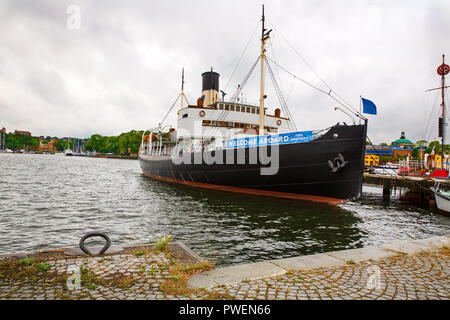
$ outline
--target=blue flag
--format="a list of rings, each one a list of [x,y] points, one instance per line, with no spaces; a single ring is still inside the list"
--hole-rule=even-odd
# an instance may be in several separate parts
[[[363,113],[371,114],[375,115],[377,114],[376,105],[371,101],[367,99],[361,98],[362,99],[363,107]]]

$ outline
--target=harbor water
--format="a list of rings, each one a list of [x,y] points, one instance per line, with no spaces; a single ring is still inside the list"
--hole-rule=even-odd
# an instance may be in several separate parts
[[[0,253],[8,253],[52,248],[75,247],[82,236],[89,231],[102,231],[108,233],[114,245],[123,244],[153,243],[164,234],[172,234],[174,239],[183,242],[197,253],[221,266],[375,245],[394,239],[418,239],[450,233],[450,218],[438,214],[432,209],[415,207],[401,202],[394,196],[388,206],[382,202],[380,188],[364,187],[363,198],[335,207],[299,201],[259,197],[192,188],[152,180],[142,175],[138,161],[79,157],[67,157],[59,155],[13,154],[0,154]]]

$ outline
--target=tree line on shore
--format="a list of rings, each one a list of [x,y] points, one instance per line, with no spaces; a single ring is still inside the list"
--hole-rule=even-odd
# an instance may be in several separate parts
[[[99,153],[126,154],[137,154],[140,146],[142,137],[143,131],[130,130],[129,132],[120,134],[119,136],[104,136],[97,134],[93,134],[88,140],[84,147],[85,150],[90,151],[95,151]]]
[[[51,140],[56,151],[62,152],[67,148],[73,148],[73,141],[67,141],[53,137],[47,137],[41,140],[41,138],[28,135],[20,133],[7,133],[5,139],[5,147],[11,150],[20,150],[37,151],[40,144],[47,145]]]
[[[125,154],[137,154],[140,146],[143,131],[132,130],[117,136],[103,136],[99,134],[93,134],[84,145],[84,151],[94,151],[100,153]],[[37,151],[40,144],[47,144],[51,141],[56,151],[61,152],[68,148],[73,149],[73,147],[81,144],[82,139],[74,139],[66,140],[55,137],[47,137],[44,139],[20,133],[6,133],[6,148],[13,150],[20,150]]]

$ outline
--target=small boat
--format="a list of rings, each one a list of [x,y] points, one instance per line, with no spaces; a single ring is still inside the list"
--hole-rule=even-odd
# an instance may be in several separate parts
[[[430,188],[434,194],[437,207],[440,210],[450,213],[450,191],[444,191],[439,189],[439,184],[436,185],[438,186],[432,187]]]
[[[64,152],[64,155],[67,156],[72,156],[74,155],[74,151],[71,149],[70,149],[69,145],[70,145],[68,140],[67,145],[67,147]]]

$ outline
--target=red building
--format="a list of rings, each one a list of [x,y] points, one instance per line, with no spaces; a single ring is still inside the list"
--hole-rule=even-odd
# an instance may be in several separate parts
[[[27,131],[21,131],[15,130],[16,135],[17,134],[21,134],[31,136],[31,132]]]

